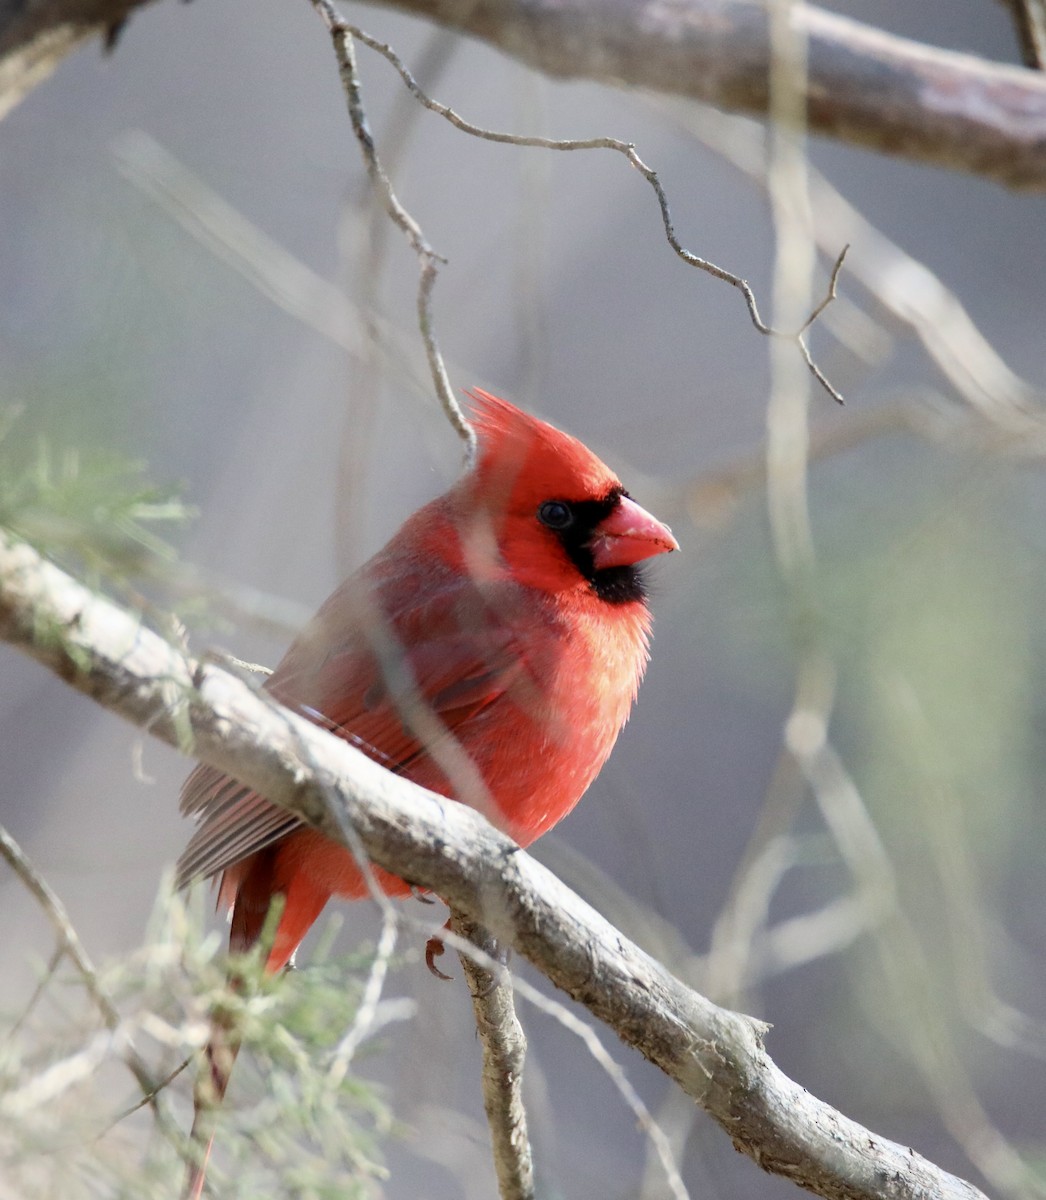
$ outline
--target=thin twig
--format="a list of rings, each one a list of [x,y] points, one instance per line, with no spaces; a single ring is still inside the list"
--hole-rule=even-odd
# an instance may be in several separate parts
[[[6,1037],[8,1041],[14,1039],[21,1030],[51,983],[65,955],[65,948],[60,943],[54,950],[44,970],[23,1010],[17,1019],[7,1032]]]
[[[484,128],[466,120],[453,109],[427,96],[393,48],[337,17],[329,0],[310,0],[322,10],[332,33],[337,29],[346,44],[358,40],[387,59],[420,104],[442,117],[460,131],[481,139],[503,144],[541,148],[559,151],[610,150],[623,155],[651,186],[657,198],[666,239],[677,256],[687,264],[731,285],[742,293],[753,325],[763,335],[795,343],[812,375],[837,403],[843,404],[843,397],[813,360],[804,335],[806,331],[835,296],[837,280],[846,252],[845,247],[837,259],[826,295],[805,321],[793,332],[774,328],[763,320],[754,292],[747,280],[686,248],[676,234],[667,195],[656,171],[639,156],[634,144],[610,137],[583,139],[553,139],[536,136],[516,135]],[[418,252],[431,256],[432,252],[427,246]],[[390,215],[407,230],[390,209]]]
[[[389,964],[395,949],[399,925],[397,911],[390,905],[383,910],[382,931],[357,1013],[348,1031],[342,1038],[332,1055],[328,1071],[328,1081],[337,1087],[345,1077],[357,1050],[373,1030],[381,997],[387,977]]]
[[[836,299],[838,279],[845,259],[850,247],[848,242],[838,254],[831,272],[827,292],[823,298],[810,314],[800,329],[797,336],[801,336],[819,317],[830,303]]]
[[[155,1096],[176,1080],[191,1064],[194,1060],[194,1055],[184,1059],[184,1060],[159,1081],[154,1091],[144,1095],[141,1099],[118,1114],[106,1129],[100,1134],[99,1138],[105,1135],[122,1122],[153,1101]]]
[[[522,1093],[526,1038],[515,1012],[511,979],[506,968],[494,972],[479,963],[473,953],[461,952],[460,957],[471,996],[478,1035],[483,1049],[482,1085],[484,1105],[490,1130],[494,1162],[501,1200],[532,1200],[535,1195],[534,1168]],[[455,912],[452,917],[454,932],[496,960],[497,948],[493,938],[480,924],[463,913]]]
[[[360,147],[368,173],[383,202],[390,219],[401,229],[418,258],[420,269],[417,299],[418,321],[437,396],[449,421],[466,446],[466,464],[471,466],[476,450],[476,435],[454,395],[436,336],[431,311],[431,295],[438,273],[438,263],[446,262],[427,241],[419,224],[400,202],[380,161],[362,102],[361,87],[355,58],[354,29],[341,20],[329,0],[309,0],[326,24],[334,46],[353,130]]]
[[[808,165],[808,182],[814,213],[814,234],[825,253],[831,243],[845,240],[850,248],[847,260],[848,276],[861,284],[888,312],[913,330],[933,362],[969,405],[1008,436],[1017,448],[1041,440],[1043,391],[1015,374],[989,343],[955,294],[921,261],[890,240],[839,192],[824,175]],[[758,185],[767,188],[766,138],[762,127],[750,119],[729,115],[707,107],[672,105],[670,110],[677,126],[687,131]]]
[[[383,280],[394,228],[368,180],[345,200],[338,243],[342,251],[339,274],[354,291],[360,314],[359,323],[364,333],[359,361],[348,382],[337,467],[335,520],[337,565],[346,576],[361,560],[363,522],[359,515],[368,491],[369,472],[375,465],[374,438],[386,371],[402,372],[403,352],[398,353],[382,333],[381,301]],[[383,162],[387,175],[397,178],[414,130],[424,117],[424,111],[403,88],[397,90],[392,108],[384,119]],[[419,71],[423,78],[437,80],[462,44],[460,38],[451,31],[435,28],[418,55]],[[427,376],[421,383],[427,400],[430,389]]]
[[[159,1116],[157,1096],[159,1088],[148,1067],[123,1031],[120,1014],[99,981],[96,970],[74,927],[62,902],[17,842],[4,827],[0,825],[0,853],[30,893],[35,898],[54,929],[62,952],[75,966],[87,992],[111,1034],[119,1034],[124,1046],[123,1053],[124,1061],[140,1085],[151,1106]]]

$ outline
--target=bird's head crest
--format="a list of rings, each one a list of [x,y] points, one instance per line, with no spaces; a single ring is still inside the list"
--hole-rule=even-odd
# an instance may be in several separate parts
[[[477,388],[467,393],[470,400],[470,414],[477,431],[479,450],[475,471],[481,485],[502,496],[524,499],[524,495],[533,492],[535,501],[558,495],[577,500],[601,498],[621,485],[614,473],[579,440],[486,391]]]

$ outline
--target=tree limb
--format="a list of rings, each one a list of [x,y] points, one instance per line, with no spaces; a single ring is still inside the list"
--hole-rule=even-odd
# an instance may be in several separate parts
[[[63,58],[89,38],[100,36],[111,46],[132,10],[145,4],[149,0],[0,0],[0,119],[34,88],[48,78]]]
[[[808,128],[815,132],[905,158],[985,175],[1011,187],[1046,188],[1046,81],[1041,74],[921,44],[806,4],[793,10],[808,45]],[[476,36],[550,76],[631,86],[701,100],[724,108],[765,115],[769,104],[770,37],[765,4],[749,0],[367,0],[427,18]]]
[[[796,10],[809,46],[808,124],[812,131],[900,157],[983,175],[1011,187],[1046,190],[1046,75],[898,37],[807,4]],[[754,0],[369,0],[475,36],[551,76],[581,78],[703,100],[724,108],[766,115],[770,53],[765,5]],[[0,117],[52,71],[62,57],[92,34],[108,36],[145,0],[0,0]]]
[[[344,846],[361,843],[375,862],[433,891],[514,948],[668,1075],[727,1131],[735,1146],[765,1168],[831,1200],[946,1200],[983,1200],[982,1193],[900,1145],[881,1138],[812,1096],[778,1069],[762,1048],[763,1027],[748,1017],[719,1008],[675,978],[475,812],[392,775],[346,743],[290,712],[213,665],[196,664],[114,604],[87,590],[30,548],[0,532],[0,637],[23,649],[79,690],[159,738],[229,773],[298,815]]]
[[[484,1105],[491,1134],[493,1157],[501,1200],[535,1200],[534,1169],[522,1093],[526,1038],[515,1012],[512,985],[506,969],[499,976],[466,953],[459,953],[472,1001],[477,1031],[483,1050],[482,1086]],[[494,940],[479,923],[463,913],[454,913],[453,926],[458,936],[474,944],[489,958],[497,958],[498,948]]]

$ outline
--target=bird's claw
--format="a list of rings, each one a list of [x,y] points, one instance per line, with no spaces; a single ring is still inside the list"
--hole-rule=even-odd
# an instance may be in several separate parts
[[[444,981],[452,980],[452,976],[443,972],[435,963],[435,959],[441,957],[445,952],[445,946],[443,940],[439,936],[433,935],[427,940],[425,954],[425,962],[430,972],[435,976]]]

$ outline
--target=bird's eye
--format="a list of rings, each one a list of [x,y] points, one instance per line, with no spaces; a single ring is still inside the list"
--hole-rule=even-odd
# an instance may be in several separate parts
[[[574,515],[571,509],[566,503],[559,501],[546,501],[538,508],[538,518],[545,525],[554,530],[564,530],[573,523]]]

